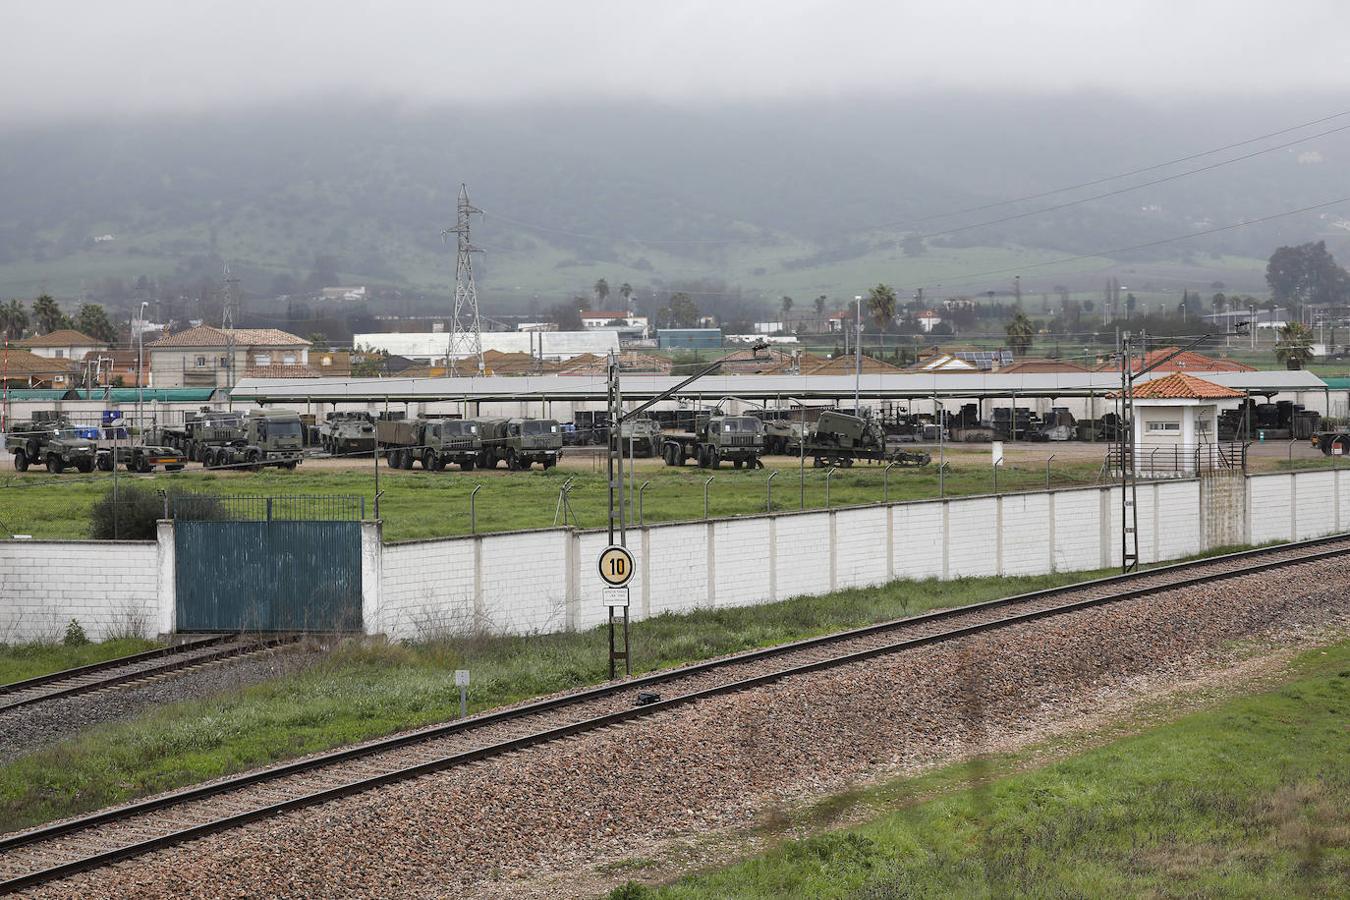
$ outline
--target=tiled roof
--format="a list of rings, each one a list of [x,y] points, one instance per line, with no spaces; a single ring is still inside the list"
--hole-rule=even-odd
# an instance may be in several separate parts
[[[0,375],[17,376],[64,374],[73,370],[72,360],[62,358],[51,358],[43,357],[25,350],[12,348],[0,351]]]
[[[161,349],[179,347],[228,347],[230,334],[226,330],[207,325],[202,325],[183,332],[166,337],[146,345],[147,349]],[[310,342],[295,335],[276,329],[265,328],[261,329],[233,329],[234,343],[240,347],[285,347],[308,346]]]
[[[38,336],[15,342],[15,346],[26,347],[57,347],[80,346],[108,346],[107,342],[98,339],[71,329],[60,329],[44,335]]]
[[[1255,371],[1254,367],[1231,360],[1212,357],[1192,351],[1183,351],[1152,371],[1169,372],[1236,372]],[[1135,363],[1134,372],[1146,368],[1157,360],[1177,351],[1177,347],[1165,347],[1148,352],[1143,358]],[[1104,362],[1096,367],[1097,371],[1119,371],[1120,365],[1118,360]]]
[[[276,364],[272,365],[246,367],[243,377],[256,378],[316,378],[321,377],[321,373],[308,366],[300,365],[293,365]]]
[[[1245,397],[1244,393],[1194,376],[1182,373],[1174,373],[1167,376],[1149,381],[1133,388],[1133,398],[1137,400],[1154,399],[1237,399]]]

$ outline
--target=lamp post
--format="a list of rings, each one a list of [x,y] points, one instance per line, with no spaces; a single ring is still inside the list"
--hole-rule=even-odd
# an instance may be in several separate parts
[[[138,366],[137,373],[138,389],[137,412],[137,426],[143,431],[143,343],[145,319],[144,321],[145,310],[148,306],[148,301],[142,301],[137,318],[138,346]]]
[[[855,396],[854,415],[860,415],[860,386],[861,364],[861,337],[863,329],[861,313],[862,295],[856,295],[855,346]]]

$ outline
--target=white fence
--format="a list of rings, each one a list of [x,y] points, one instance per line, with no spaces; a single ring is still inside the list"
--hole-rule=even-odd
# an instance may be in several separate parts
[[[742,606],[902,579],[1038,574],[1113,567],[1120,565],[1120,489],[1094,487],[755,516],[629,529],[629,543],[639,567],[630,587],[635,618],[702,608]],[[382,545],[378,523],[364,523],[362,555],[364,630],[399,640],[478,631],[519,634],[590,628],[604,620],[595,565],[606,534],[556,529]],[[76,617],[93,639],[124,631],[167,632],[174,622],[173,528],[162,525],[158,543],[0,542],[0,641],[45,639]],[[1140,485],[1138,513],[1140,554],[1144,563],[1177,558],[1219,546],[1301,539],[1342,532],[1350,521],[1350,474],[1328,471],[1180,480]]]

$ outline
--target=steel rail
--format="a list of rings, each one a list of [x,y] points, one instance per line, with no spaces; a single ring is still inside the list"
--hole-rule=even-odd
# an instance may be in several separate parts
[[[215,637],[185,645],[190,650],[217,648],[199,656],[185,656],[185,651],[180,650],[171,655],[155,651],[148,651],[168,660],[164,664],[123,673],[113,673],[109,677],[67,687],[10,702],[0,699],[0,714],[24,707],[137,682],[172,672],[296,642],[303,636],[297,634],[273,637],[261,640],[240,640],[236,643],[230,640],[236,636]],[[129,665],[131,657],[123,657],[120,665]],[[48,679],[47,684],[58,684],[52,679]]]
[[[236,636],[227,634],[213,636],[179,643],[174,645],[136,653],[42,675],[16,682],[0,685],[0,696],[26,690],[56,681],[77,677],[120,666],[133,664],[200,648],[228,640]]]
[[[764,685],[787,678],[1100,605],[1341,556],[1350,548],[1333,548],[1220,572],[1203,572],[1206,566],[1350,541],[1350,537],[1341,535],[1239,552],[951,608],[653,674],[345,750],[100,813],[1,839],[0,852],[92,827],[327,765],[507,720],[702,672],[716,667],[742,663],[898,627],[1040,599],[1095,586],[1127,583],[1170,571],[1202,569],[1198,574],[1161,585],[1146,585],[971,624],[796,665],[570,723],[269,804],[1,881],[0,893],[12,892],[286,812],[358,794],[375,788],[620,723],[649,714]]]

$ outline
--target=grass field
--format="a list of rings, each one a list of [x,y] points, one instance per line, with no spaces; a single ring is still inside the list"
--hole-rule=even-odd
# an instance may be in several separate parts
[[[0,686],[46,674],[152,649],[160,645],[153,641],[131,637],[75,646],[67,646],[60,644],[30,644],[8,645],[0,643]]]
[[[478,532],[503,531],[553,526],[561,483],[572,476],[571,523],[583,528],[604,528],[607,506],[606,476],[587,465],[565,471],[432,473],[381,469],[381,510],[385,539],[391,541],[458,535],[470,533],[470,495],[477,483],[483,485],[475,501]],[[712,475],[707,510],[712,517],[764,513],[768,502],[767,479],[772,469],[753,471],[724,467],[714,473],[692,467],[670,469],[653,460],[642,460],[637,482],[651,481],[642,498],[641,511],[647,523],[698,519],[704,516],[704,482]],[[87,537],[89,509],[112,485],[108,474],[52,476],[42,471],[0,478],[0,529],[52,540]],[[347,494],[367,497],[367,516],[373,516],[373,474],[365,469],[302,469],[294,473],[267,470],[260,473],[220,474],[196,469],[136,477],[137,483],[154,490],[275,496],[285,494]],[[886,494],[883,467],[861,465],[837,472],[828,481],[831,506],[880,502]],[[947,496],[989,493],[994,485],[986,449],[983,463],[967,457],[950,464],[941,487]],[[936,464],[920,469],[892,469],[889,478],[890,500],[928,499],[940,495]],[[795,461],[775,460],[785,466],[773,482],[773,510],[794,510],[802,506],[802,481]],[[1047,482],[1045,466],[999,467],[999,491],[1043,488]],[[1051,466],[1051,483],[1060,486],[1094,483],[1099,461],[1066,462]],[[825,506],[826,471],[808,468],[805,472],[805,508]]]
[[[590,631],[525,637],[478,637],[403,646],[353,644],[339,649],[308,671],[210,699],[165,706],[132,721],[93,728],[74,738],[0,766],[0,830],[11,830],[270,762],[454,717],[459,704],[451,673],[463,667],[473,673],[469,707],[474,711],[606,680],[607,636],[599,627]],[[901,617],[932,608],[958,605],[1067,583],[1108,573],[1082,572],[1043,576],[895,582],[880,588],[796,598],[770,605],[661,616],[635,623],[631,632],[635,673]],[[13,665],[28,652],[25,648],[0,648],[0,665]]]
[[[1350,894],[1350,756],[1346,752],[1346,723],[1350,718],[1350,641],[1303,655],[1279,689],[1222,703],[1216,707],[1037,770],[1014,774],[1022,760],[1016,755],[993,756],[818,804],[787,824],[815,831],[846,807],[870,809],[878,817],[864,826],[784,842],[769,852],[736,865],[654,889],[631,883],[611,893],[612,900],[697,900],[719,898],[1078,897],[1343,897]]]

